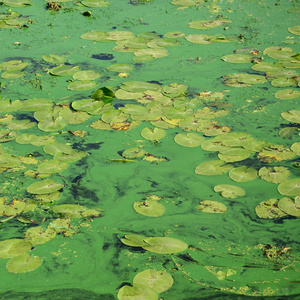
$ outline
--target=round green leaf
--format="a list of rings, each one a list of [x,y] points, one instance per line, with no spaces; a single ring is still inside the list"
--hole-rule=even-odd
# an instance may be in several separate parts
[[[146,153],[147,152],[140,148],[130,148],[132,149],[128,149],[124,151],[123,150],[122,156],[126,158],[138,158],[144,156]]]
[[[166,237],[151,237],[149,238],[145,238],[144,241],[145,244],[141,247],[144,249],[154,253],[167,254],[171,254],[180,252],[185,251],[188,247],[188,245],[184,242],[180,240],[174,238]]]
[[[127,64],[113,64],[106,68],[110,71],[115,72],[127,72],[132,70],[134,68],[131,65]]]
[[[195,133],[186,133],[188,134],[183,133],[179,133],[174,137],[174,141],[178,144],[185,147],[197,147],[201,145],[204,141],[204,138],[201,136]]]
[[[13,79],[21,77],[26,73],[19,71],[7,71],[1,74],[1,78],[6,79]]]
[[[184,84],[173,83],[163,87],[163,93],[167,96],[171,98],[176,97],[178,97],[184,94],[186,91],[188,87],[188,86]]]
[[[283,89],[285,90],[281,90],[275,93],[275,97],[278,99],[283,100],[288,100],[298,98],[300,95],[300,91],[296,91],[292,89]]]
[[[45,194],[52,193],[59,190],[63,187],[63,184],[58,183],[54,180],[46,179],[48,180],[44,180],[37,182],[36,182],[27,187],[27,192],[33,194]]]
[[[57,142],[52,143],[48,144],[43,147],[44,152],[51,155],[54,155],[58,153],[71,154],[75,152],[75,150],[69,145]]]
[[[67,65],[63,64],[62,65],[55,67],[49,70],[49,72],[51,75],[60,76],[70,76],[80,71],[80,67],[71,65]]]
[[[217,175],[226,173],[230,170],[232,169],[232,165],[228,164],[225,164],[225,162],[220,160],[216,160],[212,161],[208,161],[201,164],[196,167],[195,172],[196,174],[203,175]]]
[[[137,285],[147,286],[159,293],[165,292],[167,290],[173,285],[174,281],[171,275],[167,272],[163,270],[157,271],[153,269],[149,269],[139,273],[133,278],[133,282],[134,286]]]
[[[227,211],[227,207],[224,204],[217,201],[205,200],[201,201],[200,200],[200,205],[196,208],[203,212],[210,213],[224,213]]]
[[[252,61],[254,57],[252,54],[244,54],[238,53],[236,54],[230,54],[222,57],[222,61],[223,60],[227,62],[234,63],[248,63],[252,62]]]
[[[281,199],[278,204],[278,207],[283,211],[289,215],[295,216],[296,217],[300,217],[300,197],[298,196],[297,198],[296,196],[294,201],[290,198],[286,197]]]
[[[135,285],[132,287],[128,285],[124,285],[119,291],[117,295],[118,299],[119,300],[158,300],[158,296],[156,291],[151,288],[147,286],[141,285]]]
[[[44,162],[39,165],[38,166],[38,172],[41,173],[59,173],[65,170],[69,167],[69,164],[65,162],[62,163],[60,160],[49,160],[51,161]]]
[[[53,64],[63,64],[65,60],[65,57],[64,56],[60,56],[53,54],[49,54],[51,55],[46,55],[42,56],[42,59],[47,62]]]
[[[93,70],[86,70],[84,71],[80,71],[73,74],[73,78],[76,80],[87,81],[89,81],[97,79],[101,75],[100,73]]]
[[[279,208],[278,205],[278,199],[269,199],[267,200],[260,203],[260,204],[256,206],[255,210],[258,217],[266,219],[273,219],[282,217],[286,216],[286,213]]]
[[[125,235],[125,238],[120,239],[122,243],[128,246],[138,247],[142,247],[145,244],[144,239],[147,237],[143,236],[134,234],[129,234],[131,235]]]
[[[56,234],[55,230],[51,229],[46,229],[46,231],[43,227],[39,226],[38,226],[28,229],[25,233],[24,239],[34,246],[36,245],[43,244],[55,238]]]
[[[240,166],[229,171],[229,177],[233,180],[237,182],[246,182],[254,180],[258,176],[257,171],[256,169],[251,167],[247,168],[246,166]]]
[[[105,0],[86,0],[79,2],[85,6],[90,7],[96,7],[94,8],[101,7],[108,7],[110,4],[110,2]]]
[[[291,110],[287,112],[282,112],[281,114],[282,118],[283,118],[288,121],[291,122],[296,123],[300,123],[300,110]]]
[[[11,258],[25,253],[31,250],[32,245],[23,239],[9,239],[0,242],[0,258]]]
[[[93,32],[89,32],[84,34],[80,36],[80,38],[88,40],[99,41],[99,42],[101,41],[105,41],[108,36],[108,34],[104,32],[96,31],[91,31]]]
[[[58,214],[64,218],[82,218],[81,213],[87,210],[87,207],[79,205],[73,204],[64,204],[60,205],[56,205],[51,207],[51,210]]]
[[[214,187],[214,191],[217,192],[221,192],[221,195],[226,198],[230,198],[232,199],[237,197],[238,196],[244,196],[245,194],[245,190],[239,187],[234,185],[222,184]]]
[[[286,168],[282,166],[278,166],[280,167],[269,168],[271,167],[264,167],[259,170],[259,176],[264,180],[274,183],[280,183],[285,181],[289,178],[290,174],[289,170]]]
[[[142,137],[148,140],[155,141],[155,140],[159,140],[165,137],[166,135],[166,131],[160,128],[156,128],[152,129],[145,127],[141,132]]]
[[[19,157],[9,153],[3,152],[1,153],[0,154],[0,167],[9,168],[13,168],[19,166],[21,162],[19,158]]]
[[[42,257],[32,256],[29,254],[23,254],[12,258],[7,262],[6,267],[7,270],[12,273],[26,273],[32,271],[36,269],[40,266],[42,262]]]
[[[59,130],[63,128],[67,125],[67,123],[62,117],[58,116],[59,117],[50,117],[45,119],[41,121],[39,121],[38,126],[39,129],[46,132],[55,131]]]
[[[135,202],[133,208],[134,206],[135,211],[143,215],[151,217],[159,217],[163,215],[165,211],[165,207],[160,203],[156,201],[150,200],[146,200],[144,201],[139,201]]]
[[[296,142],[291,145],[291,149],[295,154],[296,152],[296,155],[300,156],[300,142]]]
[[[30,0],[2,0],[3,4],[4,4],[11,7],[24,7],[33,5],[32,1]]]
[[[74,91],[82,91],[96,88],[98,84],[95,82],[91,80],[78,80],[80,81],[76,81],[68,85],[67,89]]]
[[[300,178],[294,178],[296,179],[291,179],[283,182],[278,185],[278,190],[280,194],[287,196],[300,196]]]
[[[298,35],[300,35],[300,25],[294,25],[296,26],[290,27],[289,26],[288,31],[293,34]]]

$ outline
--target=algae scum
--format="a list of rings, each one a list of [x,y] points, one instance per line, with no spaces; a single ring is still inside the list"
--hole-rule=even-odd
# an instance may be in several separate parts
[[[0,299],[194,299],[267,299],[296,299],[300,296],[299,277],[300,156],[299,63],[299,37],[300,33],[298,1],[175,0],[171,1],[122,0],[112,1],[98,0],[76,1],[0,0],[0,32],[1,36],[0,153],[1,188],[0,207]]]

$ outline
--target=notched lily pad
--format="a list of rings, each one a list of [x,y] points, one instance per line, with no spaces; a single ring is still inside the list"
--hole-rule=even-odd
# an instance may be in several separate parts
[[[23,239],[9,239],[0,242],[0,258],[11,258],[25,253],[31,250],[32,245]]]
[[[287,215],[287,214],[278,207],[278,199],[276,199],[272,198],[262,202],[258,205],[256,206],[255,211],[259,218],[268,219],[273,219],[283,217]]]
[[[271,168],[269,167],[262,167],[259,171],[259,176],[264,180],[274,183],[280,183],[285,181],[289,178],[290,174],[290,172],[286,167],[280,166],[278,167]]]
[[[201,145],[204,141],[204,138],[201,136],[195,133],[186,133],[188,134],[183,133],[179,133],[174,137],[174,141],[178,144],[185,147],[197,147]]]
[[[159,217],[163,215],[165,211],[165,207],[160,203],[154,200],[147,200],[143,201],[139,201],[135,202],[133,206],[136,212],[137,212],[143,215],[151,217]]]
[[[119,291],[117,295],[118,299],[119,300],[133,300],[137,299],[142,300],[158,300],[158,296],[156,291],[153,289],[147,286],[143,285],[133,285],[135,286],[124,285]]]
[[[124,236],[126,237],[120,239],[122,243],[128,246],[138,247],[142,247],[145,244],[144,239],[147,237],[143,236],[134,234],[129,234]]]
[[[216,160],[212,161],[208,161],[201,164],[196,167],[195,172],[196,174],[203,175],[218,175],[226,173],[230,170],[232,169],[232,165],[228,164],[225,163],[225,161],[219,160]]]
[[[196,208],[203,212],[210,213],[224,213],[227,211],[227,207],[222,203],[217,201],[205,200],[201,201],[200,200],[200,205]]]
[[[240,166],[229,171],[229,177],[233,180],[237,182],[246,182],[254,180],[258,176],[257,171],[256,169],[252,167]]]
[[[43,227],[39,226],[37,226],[29,229],[25,232],[25,237],[24,235],[25,240],[29,242],[30,244],[35,245],[43,244],[55,238],[56,234],[56,232],[52,229],[47,228],[46,231]]]
[[[62,64],[62,65],[55,67],[49,70],[49,72],[51,75],[58,76],[70,76],[80,71],[80,67],[71,65]]]
[[[27,187],[27,192],[33,194],[45,194],[52,193],[61,189],[64,185],[54,180],[53,180],[48,179],[37,182],[36,182]]]
[[[296,179],[291,179],[283,182],[278,185],[278,190],[280,194],[287,196],[300,196],[300,178],[294,178]]]
[[[7,262],[6,267],[7,270],[12,273],[26,273],[34,270],[38,268],[42,263],[42,258],[37,256],[33,256],[29,254],[23,254],[12,258]]]
[[[286,197],[281,199],[280,200],[278,203],[278,207],[287,214],[296,217],[300,217],[300,197],[298,196],[296,197],[295,197],[294,201],[290,198]]]
[[[158,293],[160,293],[164,292],[170,288],[173,285],[174,281],[172,277],[169,273],[164,270],[157,271],[157,270],[152,269],[148,269],[137,274],[133,279],[133,284],[136,285],[140,285],[147,286],[153,289]]]
[[[239,187],[234,185],[222,184],[214,187],[214,191],[216,192],[220,192],[223,197],[227,198],[231,198],[231,199],[235,198],[239,196],[244,196],[245,194],[245,190]]]
[[[156,141],[161,139],[165,137],[166,135],[166,131],[160,128],[156,128],[152,129],[145,127],[141,132],[142,137],[143,137],[148,140],[152,141]]]
[[[174,238],[166,237],[150,237],[144,239],[144,243],[142,247],[144,249],[154,253],[165,254],[171,254],[180,252],[184,251],[188,248],[188,244],[180,240]]]

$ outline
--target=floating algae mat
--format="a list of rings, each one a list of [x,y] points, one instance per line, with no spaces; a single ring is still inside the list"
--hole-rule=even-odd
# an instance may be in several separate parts
[[[100,0],[74,1],[0,0],[0,32],[1,36],[0,67],[0,180],[0,266],[1,272],[0,299],[163,299],[167,300],[230,299],[300,299],[299,219],[300,215],[300,111],[299,40],[300,30],[298,1],[210,0]]]

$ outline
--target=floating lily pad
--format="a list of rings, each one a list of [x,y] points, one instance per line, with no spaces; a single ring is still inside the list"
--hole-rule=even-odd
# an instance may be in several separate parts
[[[4,62],[0,64],[0,71],[18,71],[23,69],[30,64],[26,62],[24,62],[21,60],[9,60],[11,61]]]
[[[59,130],[63,128],[67,125],[67,123],[62,117],[58,116],[59,117],[50,116],[46,118],[40,121],[39,120],[38,127],[39,129],[46,132],[55,131]]]
[[[19,166],[21,162],[19,158],[19,157],[9,153],[3,152],[1,153],[0,154],[0,167],[9,168],[13,168]]]
[[[262,202],[258,205],[256,206],[255,211],[258,216],[259,217],[265,219],[273,219],[283,217],[287,215],[287,214],[278,207],[278,199],[269,199],[267,200]]]
[[[61,217],[66,218],[80,218],[82,217],[82,213],[87,210],[87,207],[79,205],[73,204],[64,204],[60,205],[56,205],[51,207],[51,210],[60,215]]]
[[[7,71],[1,74],[1,78],[6,79],[13,79],[21,77],[26,73],[19,71]]]
[[[291,145],[291,149],[296,155],[300,156],[300,142],[296,142]]]
[[[208,161],[201,164],[196,167],[195,172],[196,174],[203,175],[218,175],[226,173],[230,170],[232,169],[232,165],[228,164],[221,160],[216,160],[212,161]]]
[[[185,39],[192,43],[201,44],[213,44],[213,40],[209,37],[211,36],[200,34],[192,34],[185,36]]]
[[[80,38],[88,40],[99,41],[99,42],[101,41],[105,41],[108,36],[108,34],[104,32],[96,31],[91,31],[93,32],[89,32],[84,34],[80,36]]]
[[[24,119],[26,120],[16,120],[8,125],[7,128],[11,130],[21,130],[28,129],[32,127],[37,124],[34,122],[32,122],[29,120]]]
[[[98,84],[95,82],[91,80],[80,80],[73,82],[66,87],[70,90],[75,91],[82,91],[96,88]]]
[[[203,30],[212,28],[223,25],[227,23],[229,23],[232,21],[225,19],[223,19],[219,18],[221,19],[212,20],[194,21],[189,23],[188,26],[188,27],[196,29],[201,29]]]
[[[93,70],[86,70],[84,71],[80,71],[73,74],[73,78],[76,80],[87,81],[89,81],[97,79],[101,75],[100,73]]]
[[[83,0],[85,1],[81,1],[80,3],[85,6],[90,7],[96,7],[94,8],[103,7],[108,7],[111,3],[109,1],[103,0]]]
[[[63,64],[65,60],[65,57],[64,56],[60,56],[53,54],[49,54],[51,55],[45,55],[41,58],[45,61],[52,64]]]
[[[126,81],[128,82],[123,82],[121,88],[122,89],[128,92],[137,93],[138,93],[150,90],[153,91],[161,91],[161,89],[162,89],[160,85],[155,83],[151,83],[139,81]],[[140,97],[144,95],[142,93],[141,96],[140,95],[137,97]],[[133,99],[135,98],[130,98]]]
[[[223,197],[232,199],[237,197],[240,196],[244,196],[245,194],[245,190],[239,187],[234,185],[222,184],[214,187],[214,191],[217,192],[221,192],[221,194]]]
[[[107,67],[108,70],[114,72],[127,72],[132,70],[133,68],[134,67],[128,64],[115,64],[113,65],[109,65],[111,66]]]
[[[29,229],[25,232],[25,240],[34,246],[36,245],[43,244],[51,240],[56,237],[56,233],[53,229],[49,229],[49,228],[45,230],[44,228],[40,226],[36,226]]]
[[[12,273],[26,273],[34,270],[38,268],[42,263],[42,258],[37,256],[33,256],[29,254],[23,254],[12,258],[7,262],[6,267],[7,270]]]
[[[145,244],[144,239],[147,237],[143,236],[134,234],[129,234],[131,235],[125,235],[125,238],[120,239],[122,243],[128,246],[138,247],[142,247]]]
[[[278,190],[280,194],[287,196],[300,196],[300,178],[295,178],[297,179],[291,179],[283,182],[278,185]]]
[[[63,164],[63,162],[68,163],[76,162],[82,159],[87,156],[87,153],[84,151],[77,151],[79,152],[75,152],[71,154],[69,154],[59,153],[55,154],[53,158],[56,159],[60,160]]]
[[[278,60],[291,60],[291,57],[295,54],[293,49],[292,49],[288,47],[282,47],[282,48],[278,46],[272,46],[267,48],[262,52],[265,54],[266,54],[271,57]]]
[[[0,142],[3,143],[8,142],[17,138],[18,137],[18,133],[15,131],[5,130],[1,130],[0,128]]]
[[[133,279],[133,283],[134,285],[138,285],[147,286],[153,289],[158,293],[160,293],[164,292],[170,288],[173,285],[174,281],[171,275],[167,272],[163,270],[158,271],[153,269],[148,269],[137,274]]]
[[[133,206],[136,212],[137,212],[143,215],[151,217],[159,217],[163,215],[165,211],[165,207],[160,203],[156,202],[158,201],[150,200],[147,200],[143,201],[139,201],[135,202]]]
[[[178,97],[184,94],[186,91],[188,87],[188,86],[184,84],[173,83],[163,87],[163,93],[167,96],[172,98],[174,97]]]
[[[282,118],[283,118],[288,121],[291,122],[296,123],[300,123],[300,110],[291,110],[287,112],[282,112],[281,114]]]
[[[126,149],[128,150],[123,151],[122,156],[126,158],[136,158],[143,157],[146,153],[146,151],[140,148],[132,148],[130,149]]]
[[[184,251],[188,248],[188,244],[180,240],[174,238],[166,237],[150,237],[144,239],[144,243],[142,247],[144,249],[154,253],[165,254],[171,254],[180,252]]]
[[[128,31],[120,31],[117,30],[106,33],[109,35],[105,38],[108,40],[118,41],[123,40],[127,40],[134,37],[134,34],[132,32]]]
[[[61,195],[62,194],[58,191],[52,193],[46,194],[35,195],[35,199],[39,202],[44,203],[53,203],[58,200],[60,199]]]
[[[289,178],[290,174],[290,171],[286,168],[282,166],[278,166],[280,167],[268,168],[270,167],[264,167],[259,170],[259,176],[264,180],[274,183],[280,183],[285,181]]]
[[[36,182],[27,187],[27,192],[33,194],[43,194],[52,193],[59,190],[63,187],[63,184],[58,183],[54,180],[46,179],[48,180],[44,180]]]
[[[183,133],[179,133],[174,137],[174,141],[178,144],[185,147],[197,147],[201,145],[204,141],[204,138],[201,136],[195,133],[186,133],[188,134]]]
[[[80,67],[71,65],[67,65],[63,64],[61,65],[56,67],[49,70],[49,72],[51,75],[60,76],[70,76],[80,71]]]
[[[24,7],[33,5],[32,1],[30,0],[2,0],[3,4],[4,4],[11,7]]]
[[[38,172],[41,173],[59,173],[65,170],[69,167],[69,164],[64,162],[62,162],[59,160],[52,160],[45,162],[41,163],[38,167]]]
[[[279,131],[279,135],[284,138],[288,139],[292,139],[294,135],[295,136],[299,134],[300,129],[296,127],[287,127],[285,128],[284,128]]]
[[[0,242],[0,258],[11,258],[25,253],[31,250],[32,245],[25,240],[23,239],[9,239]]]
[[[52,143],[45,145],[43,149],[47,154],[54,155],[58,153],[71,154],[75,152],[75,150],[69,145],[57,142],[53,142],[55,143]]]
[[[205,200],[201,201],[200,200],[200,205],[196,208],[203,212],[210,213],[224,213],[227,211],[227,207],[222,203],[217,201]]]
[[[246,182],[254,180],[258,176],[257,171],[255,168],[249,167],[249,168],[245,166],[239,166],[241,167],[233,168],[233,169],[229,171],[229,177],[233,180],[237,182]]]
[[[292,89],[283,89],[285,90],[281,90],[275,93],[275,97],[278,99],[283,100],[288,100],[298,98],[300,95],[300,91],[296,91]]]
[[[230,54],[222,57],[222,61],[223,60],[227,62],[234,63],[251,63],[254,58],[254,55],[250,54],[244,54],[239,53],[235,54]]]
[[[290,198],[286,197],[281,199],[280,200],[278,203],[278,207],[287,214],[290,215],[297,217],[300,217],[300,197],[298,196],[299,197],[295,197],[294,201]]]
[[[132,287],[128,285],[124,285],[119,291],[117,295],[118,299],[119,300],[133,300],[137,299],[142,300],[158,300],[158,296],[156,291],[153,289],[147,286],[143,285],[135,285]]]
[[[22,102],[23,106],[19,109],[22,111],[34,111],[50,109],[52,108],[54,104],[50,99],[46,98],[33,98],[23,101]]]
[[[166,135],[166,131],[160,128],[156,128],[152,129],[145,127],[141,132],[142,137],[143,137],[148,140],[153,141],[159,140],[165,137]]]
[[[300,35],[300,25],[294,25],[296,26],[290,27],[289,26],[288,31],[293,34],[298,35]]]

